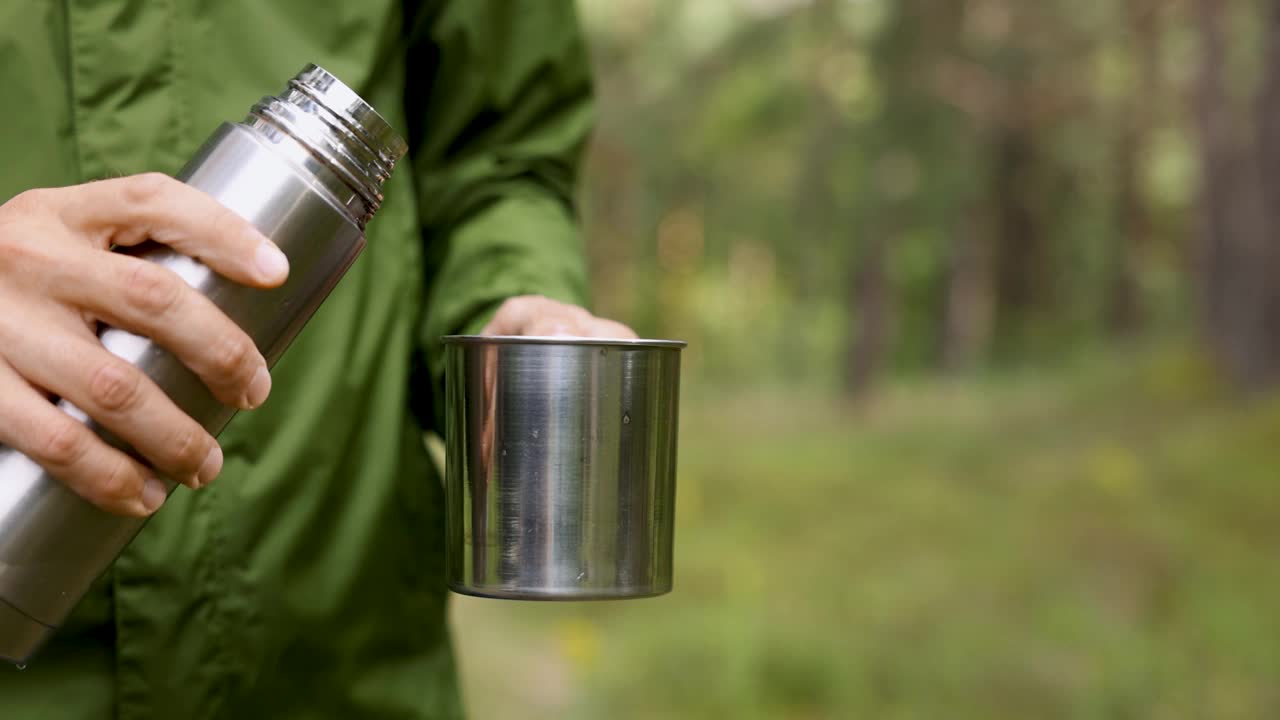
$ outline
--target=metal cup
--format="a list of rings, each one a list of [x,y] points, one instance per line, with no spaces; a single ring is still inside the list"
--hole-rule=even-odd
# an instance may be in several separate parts
[[[446,370],[446,572],[450,588],[459,593],[505,599],[550,600],[622,599],[662,594],[671,590],[680,352],[686,343],[676,341],[467,336],[444,337]]]

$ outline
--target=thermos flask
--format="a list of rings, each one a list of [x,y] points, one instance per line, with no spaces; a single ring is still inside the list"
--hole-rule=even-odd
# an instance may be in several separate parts
[[[291,265],[288,282],[274,290],[251,289],[221,278],[200,262],[153,244],[138,254],[168,268],[210,299],[255,341],[270,365],[275,363],[361,252],[366,242],[363,230],[382,200],[381,187],[407,148],[405,142],[365,101],[325,70],[310,64],[278,96],[264,98],[241,123],[223,123],[177,176],[246,218],[285,252]],[[26,662],[144,525],[145,520],[112,515],[84,501],[23,454],[0,445],[0,657],[15,663]],[[187,413],[216,437],[236,412],[216,401],[200,380],[161,346],[123,330],[107,328],[100,334],[104,347],[140,368]],[[64,400],[58,405],[119,448],[125,445]]]

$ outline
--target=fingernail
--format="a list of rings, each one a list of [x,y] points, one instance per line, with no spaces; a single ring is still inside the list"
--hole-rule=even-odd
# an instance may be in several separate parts
[[[258,270],[264,279],[271,281],[279,280],[287,276],[289,269],[288,259],[280,249],[272,243],[265,242],[260,243],[255,253],[255,262]]]
[[[145,480],[141,498],[143,504],[148,513],[152,513],[159,509],[165,501],[168,495],[168,488],[165,483],[158,478],[154,477],[150,477]]]
[[[248,409],[254,409],[262,405],[266,400],[270,392],[272,385],[272,380],[269,371],[264,367],[260,367],[255,374],[249,385],[246,395],[246,401]]]
[[[198,472],[198,481],[200,487],[206,486],[216,478],[222,469],[224,458],[223,452],[220,447],[215,443],[214,447],[212,448],[203,462]]]

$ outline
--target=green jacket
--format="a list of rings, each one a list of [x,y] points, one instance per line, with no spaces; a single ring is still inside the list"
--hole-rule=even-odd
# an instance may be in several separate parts
[[[462,714],[447,628],[440,478],[423,447],[423,431],[437,426],[441,394],[440,335],[477,329],[505,297],[531,292],[582,303],[586,290],[584,263],[570,202],[576,159],[590,126],[589,73],[571,1],[417,0],[0,0],[0,200],[32,187],[59,186],[151,169],[174,173],[221,121],[242,119],[253,102],[276,91],[308,62],[318,63],[355,88],[410,140],[411,154],[387,185],[385,205],[369,226],[369,247],[276,368],[272,397],[261,410],[240,414],[221,437],[228,459],[216,484],[196,493],[180,487],[42,654],[24,670],[0,667],[0,718],[444,718]]]

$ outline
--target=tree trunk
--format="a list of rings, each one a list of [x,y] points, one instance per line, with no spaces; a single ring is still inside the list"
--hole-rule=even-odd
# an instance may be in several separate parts
[[[891,308],[890,290],[886,267],[887,243],[883,233],[874,230],[867,235],[861,257],[855,259],[850,268],[851,279],[847,288],[851,323],[846,368],[846,390],[850,397],[863,397],[872,387],[885,361],[890,338]]]
[[[1229,271],[1227,245],[1230,234],[1230,190],[1233,183],[1230,166],[1232,144],[1229,112],[1221,85],[1224,50],[1219,17],[1221,9],[1219,0],[1196,0],[1198,26],[1200,30],[1201,54],[1194,101],[1202,170],[1200,203],[1201,221],[1201,238],[1196,254],[1199,280],[1202,330],[1212,350],[1220,356],[1225,356],[1228,342],[1225,281]]]
[[[939,356],[942,369],[948,372],[959,372],[970,369],[979,361],[989,339],[991,315],[990,280],[990,250],[985,239],[986,231],[977,219],[973,218],[954,233],[948,262],[939,348]]]
[[[1113,245],[1106,311],[1106,325],[1111,334],[1120,338],[1130,338],[1137,334],[1143,324],[1138,273],[1138,252],[1149,231],[1149,220],[1139,186],[1140,135],[1135,129],[1127,128],[1122,131],[1116,151],[1117,195],[1117,217],[1118,233]]]
[[[1261,363],[1254,380],[1259,384],[1275,384],[1280,381],[1280,126],[1280,0],[1272,0],[1267,9],[1265,43],[1266,63],[1258,106],[1258,152],[1253,154],[1260,163],[1262,206],[1265,217],[1265,234],[1259,238],[1260,260],[1255,266],[1261,303],[1257,333],[1265,360]]]
[[[997,343],[1016,348],[1023,348],[1048,290],[1052,269],[1045,266],[1045,241],[1034,204],[1036,176],[1033,139],[1021,121],[1015,119],[1001,128],[996,137],[992,202],[995,222],[995,293],[994,320]]]
[[[1115,152],[1117,236],[1111,261],[1111,276],[1107,289],[1106,327],[1113,337],[1130,338],[1141,332],[1147,315],[1144,310],[1140,274],[1143,253],[1152,237],[1152,214],[1142,190],[1142,160],[1147,154],[1147,138],[1155,123],[1151,92],[1160,86],[1161,0],[1134,0],[1121,8],[1129,28],[1125,38],[1133,48],[1137,77],[1124,104]]]
[[[1225,5],[1223,0],[1198,0],[1197,7],[1202,49],[1202,58],[1195,102],[1203,174],[1201,195],[1202,235],[1198,254],[1204,334],[1215,357],[1235,384],[1250,387],[1262,384],[1270,373],[1272,342],[1265,313],[1270,303],[1267,215],[1262,206],[1263,179],[1274,171],[1260,163],[1243,119],[1224,91],[1225,46],[1222,28]],[[1267,119],[1265,110],[1276,89],[1276,71],[1269,66],[1259,106],[1264,111],[1257,145],[1272,146],[1274,131],[1266,130],[1275,119]],[[1277,49],[1268,47],[1269,62]],[[1274,33],[1269,33],[1268,41],[1272,46]]]
[[[1142,190],[1142,163],[1147,151],[1147,138],[1153,123],[1153,111],[1147,89],[1159,87],[1159,55],[1160,19],[1159,6],[1150,1],[1133,0],[1126,8],[1130,44],[1136,51],[1137,81],[1125,105],[1116,152],[1118,235],[1112,260],[1106,315],[1106,325],[1111,334],[1120,338],[1130,338],[1141,332],[1145,318],[1140,279],[1141,256],[1151,237],[1152,217]]]

